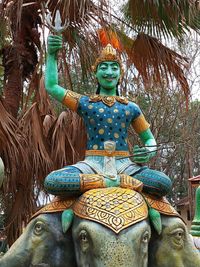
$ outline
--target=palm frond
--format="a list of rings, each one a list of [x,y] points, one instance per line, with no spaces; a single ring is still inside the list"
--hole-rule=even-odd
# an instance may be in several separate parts
[[[83,123],[79,117],[75,114],[68,110],[62,112],[59,116],[52,128],[49,132],[48,139],[51,140],[51,153],[55,166],[55,170],[64,166],[76,163],[82,156],[83,153],[84,155],[86,141],[85,136],[85,132]]]
[[[9,242],[12,243],[18,236],[22,229],[22,221],[26,222],[29,214],[33,211],[33,195],[29,193],[33,183],[28,174],[31,169],[30,157],[29,157],[27,141],[25,136],[19,129],[18,123],[6,110],[4,106],[0,100],[0,110],[1,108],[0,117],[0,156],[2,157],[5,167],[5,177],[3,187],[3,191],[5,207],[6,219],[6,229]]]
[[[174,0],[170,1],[160,0],[156,1],[150,0],[147,1],[143,0],[130,0],[123,6],[123,12],[126,19],[131,22],[133,28],[138,32],[144,32],[153,36],[159,37],[163,36],[167,38],[173,36],[179,38],[187,31],[192,29],[199,32],[200,26],[200,12],[197,1],[185,0],[178,1]]]
[[[37,178],[36,180],[39,185],[39,186],[43,187],[43,181],[45,176],[52,170],[53,166],[52,159],[51,161],[49,146],[47,141],[45,138],[43,128],[42,117],[39,110],[38,105],[37,103],[34,103],[30,108],[24,115],[20,121],[20,128],[23,133],[27,136],[29,146],[30,156],[32,163],[32,167],[31,167],[34,174]]]
[[[162,85],[164,83],[168,85],[175,78],[180,85],[185,95],[187,103],[190,92],[188,83],[185,77],[184,72],[187,68],[188,64],[188,59],[184,57],[172,50],[163,45],[159,40],[155,38],[145,34],[139,34],[134,41],[129,37],[121,32],[118,32],[121,41],[128,56],[129,62],[133,64],[141,75],[145,85],[150,86],[150,84],[154,85],[158,84]]]

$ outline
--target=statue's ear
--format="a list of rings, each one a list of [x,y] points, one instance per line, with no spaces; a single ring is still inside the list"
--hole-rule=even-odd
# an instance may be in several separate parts
[[[72,223],[74,215],[74,213],[72,209],[68,209],[63,211],[61,221],[63,233],[66,233],[67,231],[70,227]]]
[[[156,210],[150,207],[149,208],[149,212],[148,210],[149,218],[155,229],[158,234],[160,235],[162,231],[162,226],[161,217],[160,213]]]

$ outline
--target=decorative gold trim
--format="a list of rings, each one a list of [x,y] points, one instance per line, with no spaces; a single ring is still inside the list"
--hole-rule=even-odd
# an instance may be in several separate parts
[[[137,192],[141,192],[143,188],[143,183],[140,181],[128,175],[124,174],[120,174],[120,186],[123,188],[131,189],[137,191]]]
[[[123,156],[121,157],[125,156],[129,156],[131,154],[127,151],[117,151],[101,150],[86,150],[85,155],[88,156],[103,156],[112,157]]]
[[[133,127],[136,132],[136,133],[140,134],[142,132],[146,130],[150,127],[150,124],[146,121],[145,117],[141,114],[141,115],[136,118],[136,119],[131,122],[133,123],[131,123]]]
[[[76,197],[69,197],[66,199],[60,199],[59,197],[55,197],[52,202],[48,204],[36,212],[31,218],[32,219],[41,214],[46,213],[51,213],[64,211],[66,209],[70,208],[76,200]]]
[[[101,188],[105,188],[106,186],[104,181],[104,177],[103,175],[95,174],[80,174],[80,191],[83,192],[87,191],[91,189]]]
[[[106,105],[110,107],[114,105],[116,101],[117,101],[123,104],[127,105],[129,101],[125,97],[121,96],[112,96],[96,95],[92,95],[91,97],[90,95],[89,102],[99,102],[101,101]]]
[[[83,194],[74,204],[73,209],[75,214],[80,217],[86,219],[97,222],[107,227],[113,231],[118,234],[121,231],[136,223],[145,219],[148,217],[148,209],[146,203],[141,195],[137,192],[129,189],[117,188],[106,188],[104,189],[100,189],[90,190]]]
[[[62,104],[67,106],[69,108],[74,111],[77,111],[78,106],[80,99],[83,96],[79,94],[70,90],[67,90],[63,100],[62,103]]]
[[[155,196],[150,195],[145,193],[142,193],[142,194],[148,202],[150,206],[158,211],[162,214],[170,216],[176,216],[181,217],[177,211],[175,209],[168,201],[165,197],[159,198]]]

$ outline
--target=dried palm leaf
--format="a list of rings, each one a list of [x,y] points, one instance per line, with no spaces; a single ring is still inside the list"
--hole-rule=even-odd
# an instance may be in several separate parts
[[[43,130],[43,126],[40,112],[39,111],[38,104],[34,103],[30,108],[24,115],[20,121],[20,127],[24,134],[26,134],[26,135],[28,139],[29,149],[31,152],[32,164],[32,168],[34,175],[36,177],[36,181],[42,188],[43,184],[43,181],[46,175],[51,171],[53,166],[52,161],[50,157],[50,152],[48,144],[45,138]]]
[[[35,99],[38,104],[38,106],[40,113],[41,116],[46,116],[46,114],[50,114],[55,117],[55,113],[52,106],[51,102],[44,85],[44,79],[43,75],[40,79],[40,76],[38,76],[38,80],[36,84],[39,84],[39,91],[38,89],[36,95]]]
[[[184,75],[184,70],[186,70],[188,66],[188,59],[184,57],[172,50],[163,45],[160,41],[155,38],[149,36],[145,34],[139,34],[134,41],[126,35],[121,32],[118,32],[121,41],[127,54],[128,54],[128,58],[131,64],[133,63],[136,68],[141,76],[146,86],[150,87],[156,84],[160,84],[165,83],[169,84],[174,78],[179,82],[184,93],[187,101],[190,93],[189,86],[187,80]]]
[[[8,239],[11,244],[17,237],[21,229],[22,225],[21,216],[25,217],[33,211],[33,205],[32,198],[29,191],[32,187],[32,182],[28,174],[31,169],[31,165],[29,160],[28,151],[28,147],[26,139],[22,132],[19,130],[17,121],[6,111],[1,101],[0,102],[0,107],[1,111],[0,116],[0,154],[4,162],[5,168],[5,175],[6,177],[3,185],[4,201],[5,205],[4,208],[6,212],[6,227]],[[18,228],[17,232],[13,229],[17,227]],[[17,222],[21,222],[18,224]]]
[[[77,162],[82,156],[85,150],[85,132],[83,127],[83,123],[81,123],[80,118],[75,114],[68,110],[62,112],[53,126],[49,133],[49,138],[51,141],[51,155],[53,159],[55,165],[55,169],[58,169],[64,166],[72,164]]]
[[[184,0],[179,1],[173,0],[169,1],[161,0],[156,1],[150,0],[129,0],[127,4],[124,5],[123,10],[125,16],[131,23],[133,28],[138,32],[145,32],[151,35],[159,37],[163,36],[167,38],[172,36],[176,37],[180,37],[187,31],[191,28],[198,32],[200,25],[200,11],[198,5],[198,1]]]
[[[50,115],[46,115],[44,118],[43,123],[44,133],[45,137],[47,137],[50,130],[54,123],[56,119],[54,116]]]

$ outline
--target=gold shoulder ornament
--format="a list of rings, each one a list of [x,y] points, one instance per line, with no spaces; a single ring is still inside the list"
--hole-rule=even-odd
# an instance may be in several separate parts
[[[116,101],[123,104],[127,105],[129,101],[125,97],[121,96],[110,96],[96,95],[92,95],[91,97],[90,95],[89,101],[92,102],[100,102],[100,101],[104,103],[106,105],[110,107],[114,105],[116,102]]]

